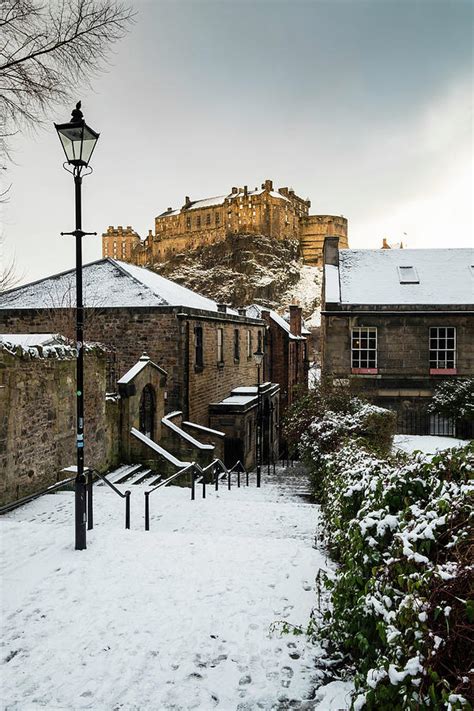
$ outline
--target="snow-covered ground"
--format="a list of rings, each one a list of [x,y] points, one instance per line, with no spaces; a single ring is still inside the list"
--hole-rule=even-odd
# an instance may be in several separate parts
[[[469,443],[469,440],[463,440],[452,437],[423,435],[410,435],[398,434],[394,436],[393,445],[394,449],[403,451],[409,453],[419,451],[428,456],[432,456],[437,453],[446,449],[455,448],[465,446]]]
[[[349,682],[332,682],[321,688],[323,673],[317,669],[324,652],[301,636],[279,635],[271,626],[278,621],[305,625],[315,601],[314,582],[318,569],[330,565],[323,553],[313,547],[319,508],[294,495],[289,495],[264,471],[262,488],[221,489],[217,494],[209,487],[207,498],[190,501],[189,490],[173,487],[155,492],[151,498],[151,531],[143,531],[143,488],[132,487],[131,531],[125,531],[123,501],[103,486],[95,486],[95,528],[89,532],[87,551],[73,550],[73,493],[66,492],[45,496],[2,518],[2,668],[1,693],[3,709],[22,711],[34,709],[114,711],[202,710],[249,711],[256,709],[348,709]]]

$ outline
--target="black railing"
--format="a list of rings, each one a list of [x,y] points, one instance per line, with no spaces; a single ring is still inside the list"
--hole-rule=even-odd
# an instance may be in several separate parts
[[[120,497],[125,499],[125,528],[130,530],[130,498],[131,492],[128,490],[123,493],[113,484],[105,477],[101,474],[95,470],[94,474],[97,476],[113,490]],[[92,509],[92,484],[91,479],[89,480],[90,488],[88,497],[88,505],[91,511]],[[92,528],[91,522],[89,522],[89,528]]]
[[[162,481],[153,488],[144,492],[145,498],[145,530],[150,530],[150,505],[149,498],[152,493],[158,489],[166,487],[178,478],[186,474],[190,473],[191,479],[191,500],[195,500],[196,484],[202,483],[202,497],[206,499],[206,476],[210,471],[210,482],[214,481],[215,490],[218,491],[219,485],[219,479],[227,475],[227,486],[230,491],[231,487],[232,473],[235,472],[237,476],[237,486],[241,487],[241,474],[245,473],[247,487],[249,484],[249,474],[241,462],[237,461],[232,468],[228,469],[221,460],[217,459],[203,468],[198,464],[194,462],[186,466],[165,480]]]
[[[447,418],[435,413],[430,413],[422,410],[414,411],[397,412],[397,433],[411,435],[430,435],[465,438],[472,438],[474,435],[474,423],[464,420],[457,420],[454,418]]]

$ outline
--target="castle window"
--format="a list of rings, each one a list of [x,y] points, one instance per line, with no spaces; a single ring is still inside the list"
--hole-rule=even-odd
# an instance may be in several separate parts
[[[210,225],[211,223],[211,215],[209,212],[206,217],[206,224]]]
[[[224,333],[223,328],[217,328],[217,363],[224,363]]]
[[[204,364],[203,359],[203,330],[201,326],[197,326],[194,330],[195,338],[195,366],[198,368],[202,368]]]
[[[377,372],[377,327],[359,327],[352,329],[351,341],[352,361],[352,372],[359,373],[366,373]]]
[[[429,357],[430,373],[434,374],[438,371],[455,373],[456,367],[456,327],[431,327],[429,330]]]
[[[198,216],[196,222],[197,227],[200,228],[201,226],[201,216]]]
[[[220,224],[220,217],[219,213],[216,213],[215,218],[215,222],[216,226]]]
[[[239,359],[240,361],[240,334],[238,329],[234,329],[234,360],[238,361]]]
[[[187,229],[191,229],[192,223],[191,218],[189,215],[186,219],[186,225]]]

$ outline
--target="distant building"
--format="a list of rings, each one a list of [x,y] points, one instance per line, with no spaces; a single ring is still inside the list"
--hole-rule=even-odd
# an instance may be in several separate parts
[[[397,410],[401,422],[414,412],[424,412],[436,386],[441,381],[474,375],[474,249],[434,249],[340,250],[337,237],[330,237],[325,240],[322,312],[321,351],[323,376],[346,381],[379,404]]]
[[[186,195],[183,205],[178,209],[169,208],[155,218],[155,232],[150,231],[143,242],[130,226],[126,228],[110,226],[102,236],[103,257],[110,257],[145,266],[166,261],[172,256],[202,246],[225,240],[228,235],[241,233],[260,234],[277,239],[293,239],[300,242],[301,254],[305,263],[313,265],[321,264],[324,239],[328,234],[338,236],[341,246],[348,247],[348,228],[347,219],[341,216],[309,214],[310,201],[297,196],[293,190],[286,187],[275,189],[271,180],[267,180],[258,188],[253,189],[233,187],[228,194],[200,200],[192,200]]]

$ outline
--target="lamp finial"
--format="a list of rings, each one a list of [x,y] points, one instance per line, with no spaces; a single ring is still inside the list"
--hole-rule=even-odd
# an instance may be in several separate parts
[[[83,121],[83,114],[81,110],[81,101],[78,101],[76,105],[76,106],[75,110],[74,108],[71,114],[72,120],[71,122],[75,123],[79,123]]]

